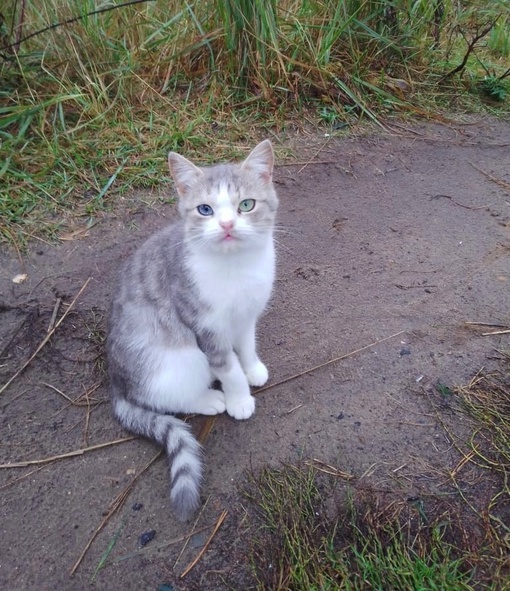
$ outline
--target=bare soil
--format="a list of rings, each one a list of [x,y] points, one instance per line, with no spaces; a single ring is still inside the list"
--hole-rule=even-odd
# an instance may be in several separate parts
[[[256,416],[242,423],[221,415],[212,424],[199,417],[191,420],[195,430],[211,428],[204,442],[206,473],[203,489],[204,507],[195,528],[215,523],[225,508],[229,513],[195,568],[184,579],[179,576],[198,553],[212,530],[196,533],[179,558],[186,537],[196,525],[176,523],[169,509],[166,459],[161,455],[139,478],[135,477],[159,451],[151,442],[135,439],[46,463],[8,468],[5,464],[49,458],[129,436],[114,422],[108,406],[103,354],[106,313],[119,263],[146,237],[176,215],[172,205],[148,206],[144,194],[131,195],[120,211],[104,216],[92,229],[53,246],[37,241],[23,260],[6,248],[0,256],[0,376],[3,384],[20,369],[46,337],[55,308],[57,322],[88,278],[92,278],[61,324],[24,371],[0,394],[0,590],[155,590],[165,582],[176,590],[250,588],[245,498],[238,492],[247,470],[315,459],[333,466],[377,490],[389,490],[402,499],[434,494],[444,482],[444,473],[460,460],[441,423],[446,420],[459,438],[467,432],[464,419],[437,385],[465,383],[479,367],[490,365],[496,349],[508,348],[509,335],[481,336],[494,330],[465,322],[510,323],[510,124],[481,118],[468,124],[400,126],[393,133],[340,138],[318,135],[282,138],[295,148],[298,164],[277,166],[275,178],[281,201],[278,238],[278,277],[272,302],[259,327],[260,353],[270,368],[271,384],[302,374],[259,393]],[[106,520],[72,577],[69,573],[102,521]],[[114,540],[108,563],[93,579],[98,562]],[[110,505],[132,483],[128,496],[113,513]],[[156,536],[142,548],[141,535],[152,530]],[[21,272],[29,276],[22,284],[12,281]],[[310,370],[334,358],[331,364]]]

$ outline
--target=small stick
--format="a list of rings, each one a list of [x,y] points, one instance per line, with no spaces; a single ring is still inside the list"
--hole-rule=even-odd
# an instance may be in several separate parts
[[[480,168],[473,163],[474,162],[469,161],[469,163],[474,168],[483,174],[492,181],[497,184],[501,186],[507,190],[510,190],[510,183],[496,177]]]
[[[310,368],[274,383],[263,387],[256,390],[253,394],[257,394],[288,382],[300,377],[306,374],[322,368],[335,362],[343,360],[358,353],[397,336],[405,332],[405,330],[402,330],[394,334],[376,341],[360,348],[325,362],[314,367]]]
[[[210,415],[212,416],[207,416],[202,424],[196,439],[202,444],[205,442],[216,422],[217,415]]]
[[[148,470],[151,465],[162,455],[163,450],[160,450],[141,470],[138,474],[135,475],[129,484],[114,500],[110,505],[106,516],[101,522],[87,543],[84,549],[70,571],[71,578],[75,573],[92,544],[95,539],[111,517],[121,508],[128,497],[137,479]]]
[[[314,468],[322,472],[342,478],[349,481],[355,478],[352,474],[342,471],[337,468],[326,463],[320,460],[314,458],[314,459],[305,462],[305,464]]]
[[[5,484],[1,486],[0,485],[0,490],[2,490],[18,482],[23,479],[28,477],[33,474],[41,470],[47,466],[44,465],[38,466],[40,467],[35,468],[24,474],[23,475],[11,480]]]
[[[19,375],[23,372],[51,338],[67,316],[80,296],[87,286],[91,278],[89,277],[84,284],[61,317],[56,323],[54,327],[48,333],[32,355],[22,366],[0,389],[0,394],[2,394]]]
[[[78,456],[88,452],[122,443],[139,438],[135,436],[125,438],[116,440],[95,445],[65,453],[65,454],[53,456],[36,460],[31,460],[13,463],[0,464],[0,469],[19,468],[23,468],[32,465],[37,465],[44,464],[61,459]]]
[[[109,561],[106,566],[123,562],[138,555],[142,555],[148,552],[162,549],[175,544],[185,541],[194,535],[210,529],[214,524],[209,524],[182,536],[168,541],[157,544],[151,544],[134,552],[116,557]]]
[[[193,525],[191,533],[187,536],[184,544],[177,558],[174,563],[173,570],[175,570],[177,565],[189,542],[192,536],[197,532],[196,528],[199,521],[212,495],[209,495],[198,515]]]
[[[47,331],[47,334],[51,332],[54,326],[56,318],[62,299],[62,298],[58,297],[56,301],[50,321]]]
[[[285,413],[288,415],[289,415],[296,411],[302,407],[304,406],[302,405],[304,404],[300,403]]]
[[[71,398],[66,394],[54,386],[48,383],[42,382],[41,383],[41,384],[55,391],[62,396],[68,401],[72,404],[74,403],[73,399]]]
[[[408,286],[400,284],[395,284],[396,287],[400,289],[405,290],[416,288],[435,288],[438,286],[436,285],[410,285]]]
[[[328,139],[319,149],[309,161],[304,164],[303,165],[298,171],[299,172],[295,173],[299,175],[306,166],[313,163],[315,159],[319,154],[329,143],[331,138],[328,138]]]
[[[495,332],[486,333],[482,333],[482,336],[503,335],[501,334],[510,334],[510,329],[505,329],[507,330],[493,331]]]
[[[277,165],[277,167],[298,166],[318,165],[321,164],[334,164],[338,162],[338,160],[312,160],[310,161],[294,161],[281,163]]]
[[[490,204],[483,205],[479,206],[469,206],[456,201],[450,196],[441,194],[437,194],[432,197],[432,198],[437,199],[442,197],[443,198],[449,199],[452,203],[460,207],[471,210],[477,210],[484,209],[490,206]]]
[[[467,321],[464,323],[468,325],[479,326],[485,326],[497,328],[501,328],[505,329],[509,326],[505,324],[490,323],[486,322],[473,322]]]
[[[229,511],[224,510],[220,516],[217,522],[213,531],[209,537],[207,541],[197,556],[183,572],[179,578],[182,579],[192,570],[202,557],[205,552],[225,519]]]

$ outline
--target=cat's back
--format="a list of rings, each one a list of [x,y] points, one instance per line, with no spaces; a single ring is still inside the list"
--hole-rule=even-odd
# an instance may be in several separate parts
[[[172,285],[178,278],[182,270],[182,256],[184,233],[181,222],[176,222],[161,229],[145,240],[123,263],[120,268],[117,280],[117,289],[113,300],[148,298],[157,300],[162,294],[167,294]]]

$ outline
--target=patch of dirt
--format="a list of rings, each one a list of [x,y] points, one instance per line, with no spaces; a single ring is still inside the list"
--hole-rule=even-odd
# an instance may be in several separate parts
[[[229,510],[224,523],[196,567],[183,580],[178,577],[197,554],[212,530],[196,533],[181,555],[182,539],[194,525],[177,523],[169,510],[167,464],[162,455],[132,485],[128,499],[114,512],[111,505],[159,450],[151,443],[136,439],[42,464],[6,468],[4,464],[48,458],[127,437],[109,413],[102,355],[106,313],[119,263],[147,236],[175,216],[172,205],[150,210],[135,198],[129,211],[103,218],[83,239],[52,246],[37,241],[23,262],[11,251],[0,256],[0,381],[5,384],[30,357],[57,321],[90,276],[90,281],[52,337],[25,369],[0,395],[0,588],[25,590],[156,589],[165,581],[176,590],[249,588],[243,502],[236,490],[246,470],[317,458],[376,489],[389,490],[405,499],[438,492],[446,469],[456,466],[460,460],[440,423],[446,420],[461,437],[465,418],[453,410],[448,399],[434,385],[464,383],[478,367],[490,365],[494,350],[508,347],[509,335],[481,336],[490,329],[464,324],[473,321],[507,325],[510,321],[510,124],[484,119],[470,125],[442,126],[426,124],[396,134],[340,139],[311,136],[305,140],[287,137],[298,145],[299,164],[278,166],[275,177],[280,197],[278,244],[278,276],[273,299],[259,329],[260,353],[270,368],[271,384],[301,374],[259,394],[257,412],[251,420],[239,423],[226,416],[217,417],[205,442],[204,510],[198,517],[197,528],[215,523],[224,509]],[[110,516],[71,578],[71,568],[110,511]],[[116,538],[107,567],[93,575],[106,548]],[[155,538],[142,548],[141,535],[154,529]],[[27,281],[17,284],[11,280],[19,273],[28,273]],[[204,424],[204,418],[192,420],[197,433]],[[336,361],[312,371],[306,371],[338,357]]]

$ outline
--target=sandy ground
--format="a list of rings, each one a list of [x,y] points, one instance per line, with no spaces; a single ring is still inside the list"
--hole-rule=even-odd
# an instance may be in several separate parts
[[[195,569],[181,580],[179,576],[198,553],[212,529],[194,535],[179,559],[184,542],[178,540],[193,530],[194,524],[177,524],[169,510],[166,460],[161,456],[138,478],[138,474],[159,452],[153,444],[137,439],[42,464],[7,468],[5,464],[44,459],[129,436],[110,417],[101,351],[106,312],[119,262],[147,236],[175,215],[173,206],[146,207],[143,195],[134,195],[120,213],[106,216],[85,235],[53,247],[36,241],[22,265],[15,253],[4,249],[0,257],[0,383],[6,383],[44,340],[58,301],[57,321],[90,277],[89,282],[51,339],[0,396],[0,590],[156,590],[164,582],[176,590],[250,588],[246,565],[245,501],[237,492],[246,472],[261,466],[318,459],[378,488],[403,496],[434,493],[439,481],[430,474],[458,461],[433,409],[443,404],[445,414],[461,434],[464,420],[447,405],[434,385],[464,383],[479,367],[489,364],[495,349],[508,348],[509,335],[481,336],[487,329],[464,324],[475,321],[509,325],[510,313],[510,124],[481,118],[464,125],[419,125],[397,133],[338,139],[317,136],[284,139],[296,145],[298,164],[277,166],[275,177],[281,200],[278,239],[278,276],[273,299],[259,329],[260,352],[270,369],[272,385],[296,374],[303,375],[259,393],[256,416],[242,423],[222,415],[211,425],[196,417],[194,429],[211,428],[205,443],[206,476],[203,488],[204,507],[196,527],[213,524],[226,508],[227,518]],[[113,538],[117,537],[107,565],[91,582],[102,555]],[[102,521],[106,521],[72,577],[69,573]],[[114,512],[111,505],[132,482],[128,498]],[[142,550],[140,535],[153,530],[156,536]],[[13,284],[14,275],[27,272],[27,281]],[[313,371],[306,371],[335,358],[341,359]]]

